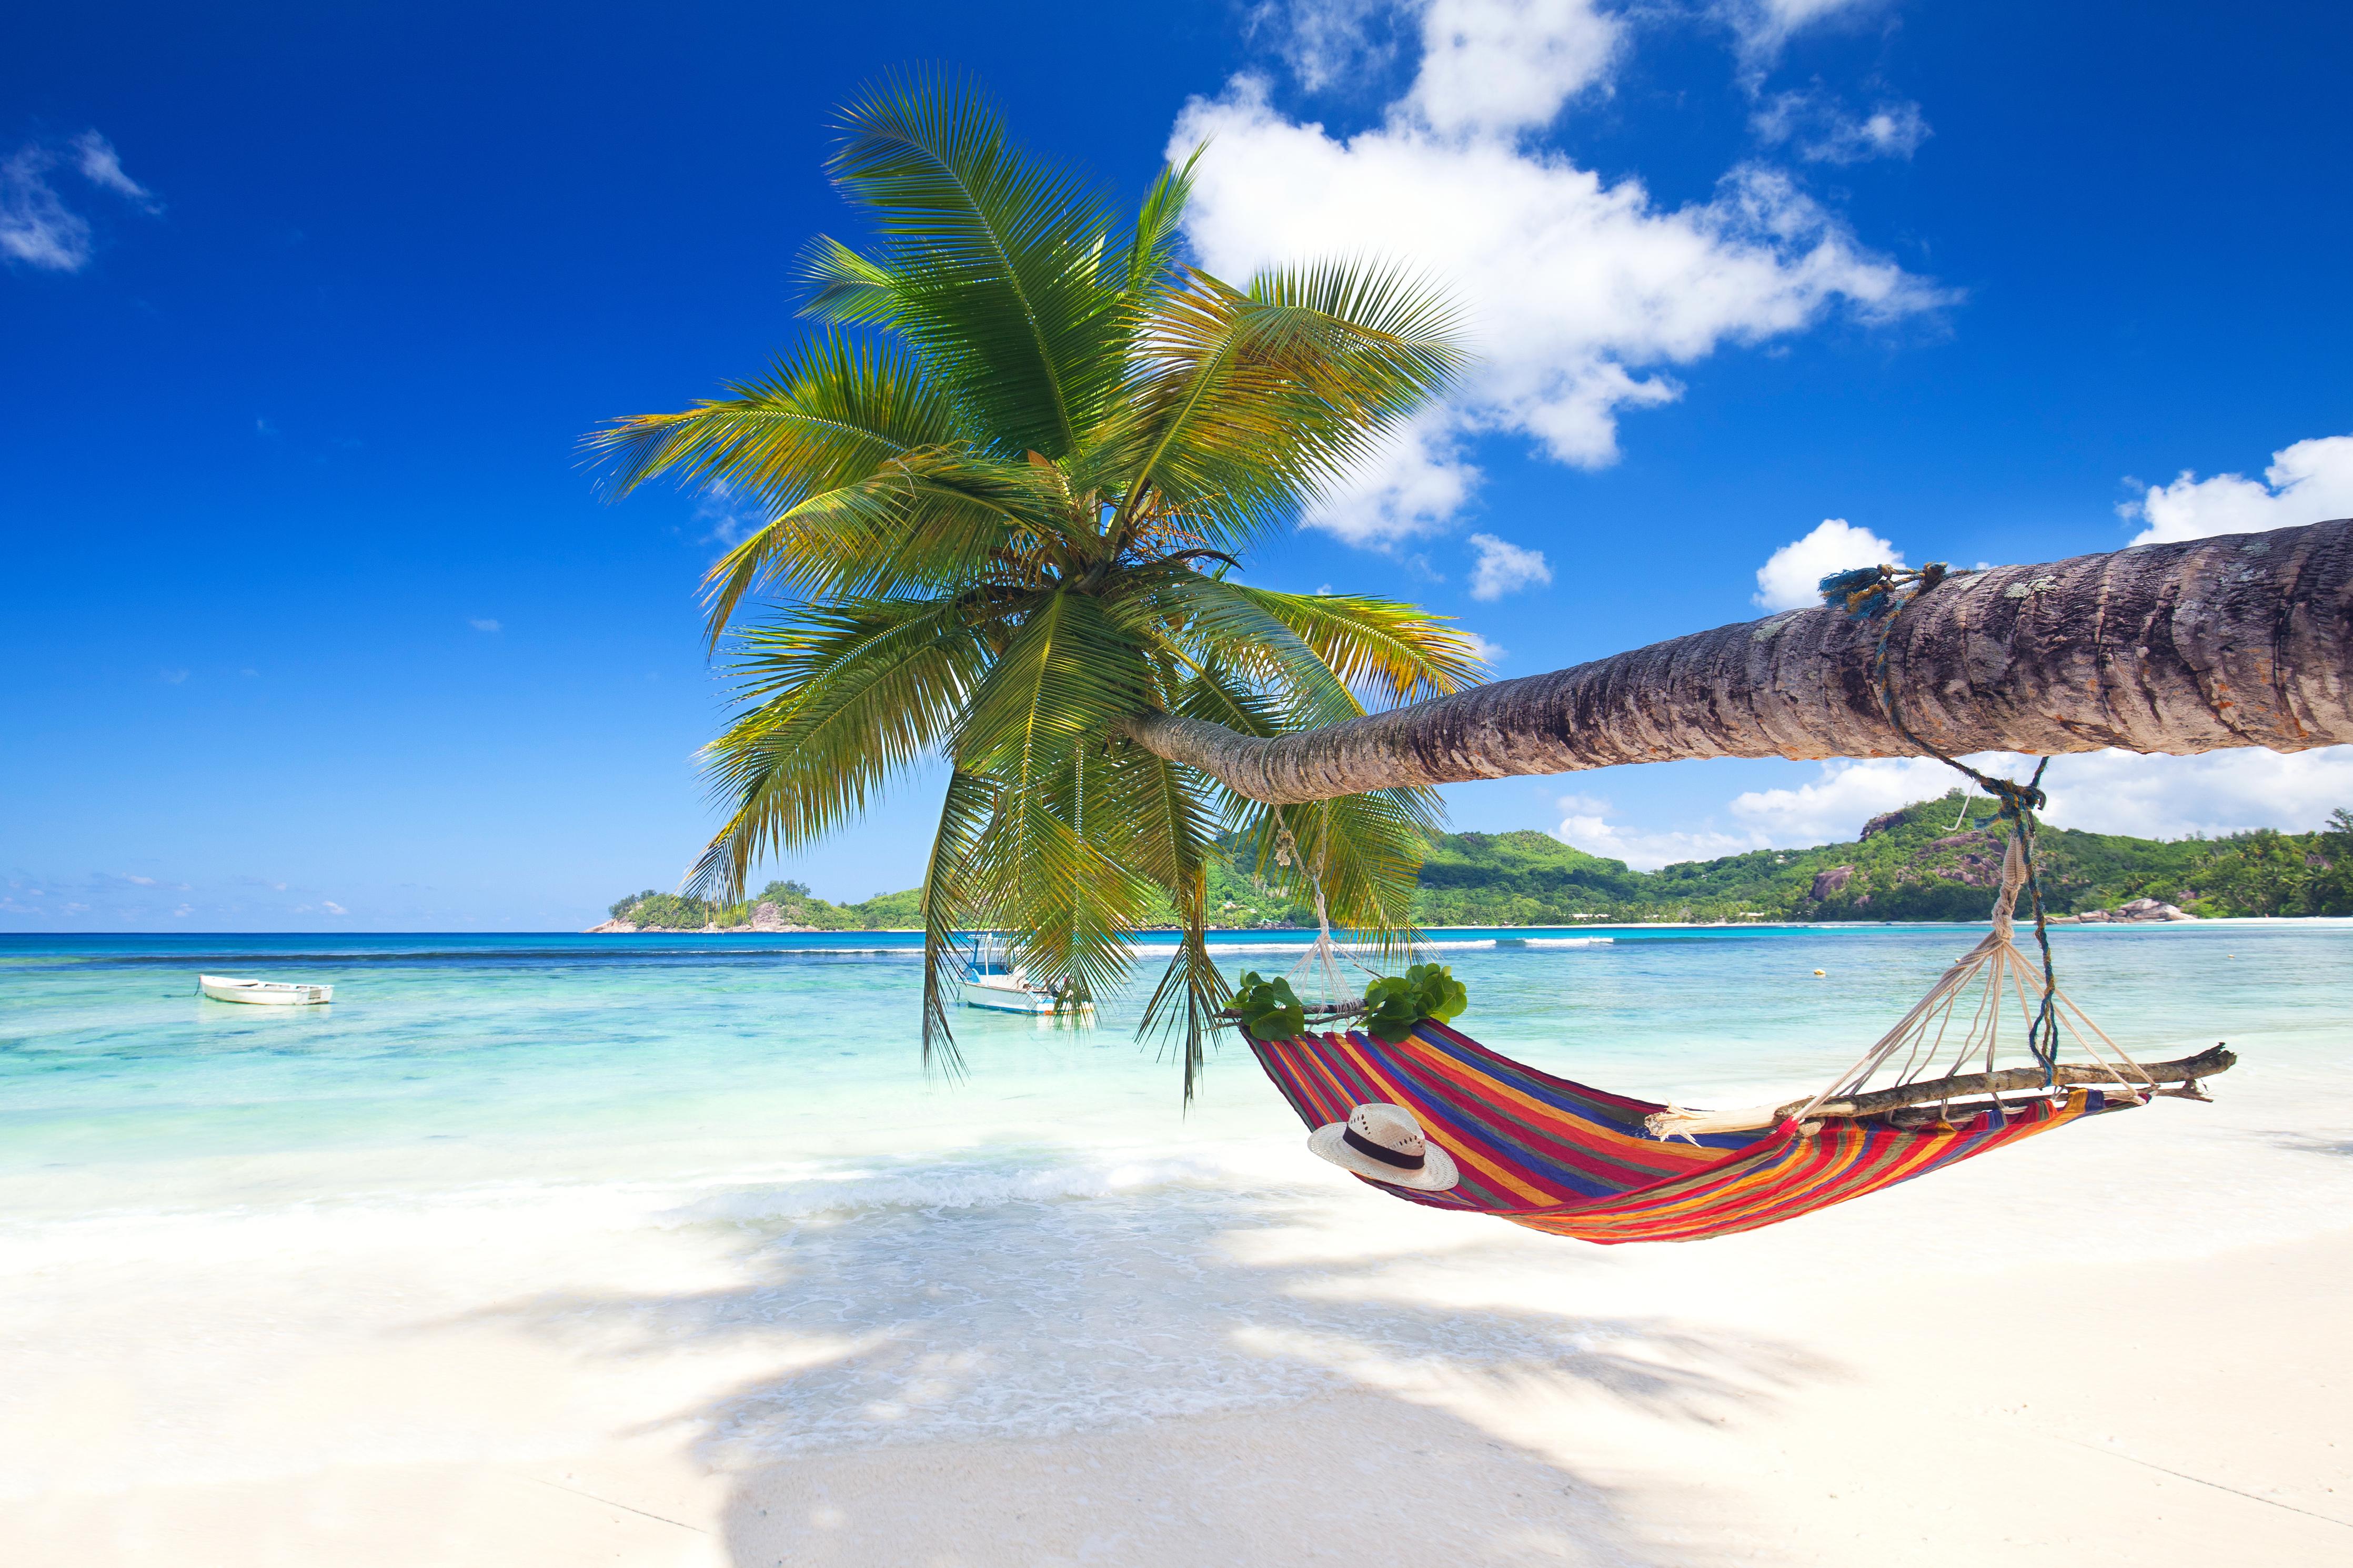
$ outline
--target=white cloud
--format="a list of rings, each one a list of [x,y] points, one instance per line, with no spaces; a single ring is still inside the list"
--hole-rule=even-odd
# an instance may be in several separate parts
[[[1862,761],[1839,760],[1822,763],[1820,778],[1797,788],[1744,792],[1728,804],[1731,814],[1748,824],[1761,844],[1779,847],[1799,847],[1853,838],[1871,816],[1944,793],[1963,780],[1941,763],[1926,758],[1891,758]],[[1982,758],[1973,763],[1993,773]]]
[[[2055,758],[2044,781],[2052,801],[2046,816],[2059,826],[2172,839],[2196,833],[2215,835],[2262,827],[2300,832],[2318,828],[2334,808],[2353,805],[2353,745],[2286,753],[2251,747],[2185,757],[2145,755],[2112,751]]]
[[[1636,870],[1655,870],[1669,864],[1715,858],[1763,847],[1757,835],[1732,835],[1716,831],[1655,831],[1625,826],[1608,820],[1616,808],[1606,799],[1575,795],[1561,797],[1556,805],[1566,814],[1554,835],[1586,853],[1620,860]]]
[[[2274,453],[2261,482],[2232,472],[2200,480],[2186,468],[2170,485],[2148,488],[2143,498],[2118,509],[2123,517],[2143,519],[2147,525],[2131,544],[2177,542],[2221,534],[2251,532],[2353,516],[2353,435],[2302,440]]]
[[[1806,535],[1777,549],[1756,573],[1757,586],[1752,601],[1768,611],[1811,607],[1820,605],[1819,580],[1833,573],[1874,564],[1903,565],[1903,557],[1891,542],[1841,519],[1826,519]]]
[[[1789,37],[1809,26],[1834,17],[1852,17],[1882,7],[1885,0],[1718,0],[1715,12],[1734,31],[1742,58],[1752,76],[1775,62]]]
[[[1451,405],[1428,416],[1307,519],[1357,544],[1384,544],[1446,526],[1468,501],[1480,479],[1465,444],[1481,432],[1521,434],[1558,462],[1598,468],[1616,459],[1618,416],[1681,395],[1670,371],[1718,350],[1803,331],[1840,310],[1880,322],[1939,304],[1946,296],[1859,244],[1844,223],[1776,172],[1754,165],[1731,170],[1707,202],[1662,208],[1637,179],[1612,182],[1529,140],[1571,92],[1598,88],[1611,55],[1594,40],[1620,25],[1588,5],[1434,4],[1424,14],[1424,53],[1415,81],[1377,126],[1345,140],[1276,111],[1262,79],[1237,77],[1219,97],[1191,100],[1175,125],[1169,151],[1180,160],[1206,142],[1186,230],[1203,266],[1237,281],[1263,267],[1337,255],[1376,255],[1433,279],[1461,304],[1478,362]],[[1501,51],[1530,56],[1525,73],[1483,99],[1461,85]]]
[[[1494,535],[1482,532],[1471,535],[1468,542],[1477,553],[1471,591],[1472,598],[1489,602],[1535,584],[1549,584],[1554,579],[1542,552],[1516,546]]]
[[[1475,657],[1492,669],[1509,657],[1508,650],[1476,632],[1458,627],[1455,633],[1469,643]]]
[[[2041,818],[2058,827],[2167,839],[2268,827],[2301,832],[2319,827],[2333,808],[2353,805],[2353,745],[2291,753],[2248,748],[2184,757],[2145,755],[2112,750],[2052,758],[2043,781],[2050,803]],[[1801,847],[1853,838],[1871,816],[1947,792],[1964,780],[1933,758],[1884,758],[1824,763],[1818,780],[1796,788],[1746,792],[1729,803],[1728,810],[1774,847]],[[2023,780],[2031,774],[2033,759],[2005,753],[1984,753],[1962,759],[1984,773]]]
[[[478,632],[488,633],[497,633],[502,629],[501,621],[490,618],[470,618],[468,624]]]
[[[1358,544],[1383,544],[1442,528],[1467,504],[1482,476],[1465,458],[1455,416],[1441,410],[1417,416],[1353,473],[1324,488],[1303,519],[1309,526],[1324,528]]]
[[[45,269],[73,272],[86,265],[90,256],[91,230],[89,221],[68,208],[46,177],[57,161],[55,154],[36,144],[26,144],[0,163],[0,255]]]
[[[159,670],[159,678],[168,684],[176,685],[183,684],[188,679],[191,672],[188,668],[165,668]]]
[[[122,169],[118,153],[107,139],[93,130],[74,138],[71,143],[76,154],[78,171],[90,183],[135,202],[153,214],[162,210],[152,193],[131,178]]]
[[[1751,127],[1767,144],[1788,144],[1807,161],[1843,164],[1881,157],[1910,158],[1931,132],[1917,103],[1906,101],[1883,102],[1859,119],[1817,91],[1786,91],[1766,101],[1751,118]]]
[[[1586,0],[1431,0],[1422,16],[1423,64],[1403,107],[1407,112],[1437,132],[1507,132],[1546,125],[1575,96],[1601,83],[1624,40],[1625,23]]]
[[[763,526],[766,520],[760,515],[754,501],[747,501],[743,493],[724,479],[712,479],[704,486],[697,500],[693,515],[695,522],[707,528],[699,542],[732,548]]]
[[[332,900],[322,900],[321,908],[328,914],[338,916],[342,916],[349,913],[345,908]]]
[[[1395,59],[1411,9],[1388,0],[1266,0],[1251,10],[1245,24],[1252,37],[1265,37],[1306,91],[1319,92],[1345,78],[1360,78],[1387,68]]]
[[[0,162],[0,257],[51,271],[74,272],[88,265],[92,254],[92,227],[88,218],[69,207],[48,177],[62,161],[56,151],[39,142],[27,142]],[[133,202],[151,214],[162,211],[150,192],[125,174],[113,147],[93,130],[73,140],[74,167],[88,182]]]
[[[2115,751],[2055,757],[2043,776],[2050,802],[2040,819],[2056,827],[2165,839],[2228,834],[2263,826],[2301,833],[2322,826],[2332,809],[2353,805],[2353,745],[2285,754],[2247,748],[2189,757],[2147,756]],[[1727,803],[1728,831],[1707,820],[1694,830],[1662,830],[1626,824],[1609,800],[1576,795],[1562,796],[1556,836],[1575,847],[1643,869],[1763,848],[1797,848],[1853,841],[1872,816],[1944,795],[1964,780],[1942,763],[1926,757],[1824,762],[1813,780],[1795,787],[1743,792]],[[1963,759],[1989,775],[2023,779],[2031,774],[2034,759],[2006,753],[1980,753]]]

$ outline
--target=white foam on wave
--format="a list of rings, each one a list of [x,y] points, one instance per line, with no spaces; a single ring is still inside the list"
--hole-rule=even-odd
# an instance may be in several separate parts
[[[1558,938],[1530,938],[1499,937],[1448,939],[1415,942],[1412,952],[1484,951],[1524,948],[1572,948],[1611,944],[1614,939],[1603,935]],[[1313,941],[1295,942],[1211,942],[1211,954],[1242,952],[1308,952],[1316,946]],[[1383,951],[1374,944],[1335,942],[1333,952],[1346,958],[1377,956]],[[1156,951],[1153,946],[1138,947],[1139,952]]]

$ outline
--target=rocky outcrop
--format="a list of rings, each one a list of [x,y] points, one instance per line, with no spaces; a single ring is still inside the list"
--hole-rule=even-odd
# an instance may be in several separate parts
[[[2195,921],[2200,918],[2185,911],[2172,904],[2144,897],[2129,901],[2114,910],[2092,910],[2074,915],[2052,917],[2055,922],[2076,923],[2152,923]]]
[[[586,934],[622,934],[632,933],[639,930],[636,925],[627,921],[616,918],[586,930]]]
[[[1855,868],[1852,866],[1838,866],[1818,872],[1812,881],[1808,896],[1815,902],[1826,901],[1844,889],[1853,878]]]
[[[764,900],[756,904],[752,913],[751,925],[754,931],[782,931],[787,929],[781,908],[776,902]]]
[[[1906,815],[1906,808],[1900,809],[1872,817],[1866,822],[1858,836],[1858,841],[1866,840],[1900,824]]]

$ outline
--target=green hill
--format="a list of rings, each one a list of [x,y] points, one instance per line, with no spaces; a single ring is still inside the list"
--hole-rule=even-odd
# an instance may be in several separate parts
[[[756,910],[763,903],[774,904],[783,926],[828,931],[920,928],[922,922],[919,889],[880,894],[861,903],[842,905],[814,897],[804,883],[774,880],[758,894],[730,905],[650,889],[624,897],[609,906],[611,917],[646,930],[752,929]]]
[[[1561,925],[1587,921],[1969,921],[1986,919],[2005,844],[1991,805],[1954,793],[1872,819],[1856,841],[1794,850],[1764,850],[1641,872],[1575,848],[1542,832],[1436,834],[1420,874],[1414,915],[1421,925]],[[2221,837],[2161,841],[2043,826],[2037,836],[2047,907],[2063,914],[2152,897],[2202,916],[2353,914],[2353,813],[2339,810],[2323,831],[2295,836],[2263,830]],[[758,901],[776,902],[786,923],[826,930],[905,928],[921,924],[915,890],[877,896],[862,904],[837,905],[812,897],[801,883],[776,882],[756,898],[727,908],[649,890],[616,902],[613,915],[649,929],[746,928]],[[1222,860],[1211,865],[1208,895],[1213,925],[1240,928],[1313,924],[1313,910]]]
[[[1539,832],[1440,835],[1422,872],[1416,915],[1426,924],[1558,924],[1594,920],[1967,921],[1985,919],[1997,883],[2006,838],[1990,805],[1975,801],[1964,816],[1960,791],[1873,818],[1856,841],[1794,850],[1763,850],[1643,872],[1581,852]],[[2353,914],[2353,815],[2339,811],[2327,830],[2298,836],[2263,830],[2221,838],[2165,841],[2042,826],[2036,837],[2047,907],[2058,913],[2112,907],[2146,895],[2202,915]]]

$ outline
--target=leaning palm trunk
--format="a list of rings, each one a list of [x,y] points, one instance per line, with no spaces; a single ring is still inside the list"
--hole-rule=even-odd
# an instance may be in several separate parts
[[[1126,721],[1124,733],[1147,752],[1205,773],[1240,795],[1272,805],[1322,800],[1364,791],[1691,758],[1918,755],[1883,709],[1877,658],[1886,636],[1886,680],[1907,727],[1947,756],[1992,749],[2057,754],[2108,748],[2177,754],[2257,745],[2284,752],[2353,742],[2353,519],[2259,533],[2146,546],[2046,564],[1957,573],[1888,619],[1858,620],[1835,608],[1798,611],[1703,632],[1558,671],[1500,682],[1348,721],[1261,740],[1199,720],[1148,711]]]

